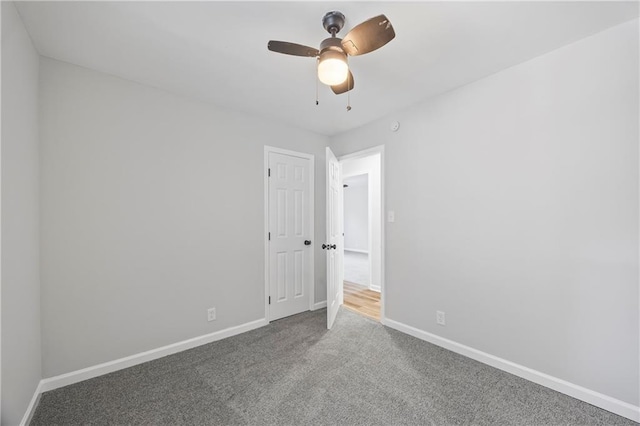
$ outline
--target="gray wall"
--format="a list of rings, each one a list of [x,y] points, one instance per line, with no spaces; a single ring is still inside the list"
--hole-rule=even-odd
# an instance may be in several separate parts
[[[324,150],[329,138],[237,113],[65,63],[43,58],[41,62],[42,264],[43,374],[49,377],[264,318],[264,269],[263,168],[264,144],[316,155],[315,242],[324,240]],[[323,250],[316,244],[316,301],[325,300],[325,263]],[[206,308],[217,307],[217,322],[206,322]]]
[[[637,19],[483,79],[332,139],[334,153],[341,155],[372,146],[385,144],[386,208],[395,211],[395,223],[386,223],[386,317],[636,405],[639,401],[638,186],[638,23]],[[446,311],[447,326],[436,326],[435,310]],[[398,133],[389,132],[389,124],[396,119],[402,124]]]
[[[1,231],[1,275],[2,307],[1,329],[2,425],[17,425],[24,414],[41,378],[40,290],[39,273],[39,199],[38,114],[38,56],[13,4],[9,2],[2,2],[2,119],[1,198],[2,208]]]

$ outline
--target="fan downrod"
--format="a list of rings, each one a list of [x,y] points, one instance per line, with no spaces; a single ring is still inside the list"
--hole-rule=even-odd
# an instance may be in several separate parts
[[[337,11],[330,11],[324,15],[322,20],[323,26],[327,32],[334,36],[342,29],[345,23],[345,16],[341,12]]]

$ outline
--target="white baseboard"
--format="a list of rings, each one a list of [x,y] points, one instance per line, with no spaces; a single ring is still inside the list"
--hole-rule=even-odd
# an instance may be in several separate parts
[[[258,320],[179,342],[151,350],[104,363],[68,373],[49,378],[44,379],[40,382],[39,389],[40,392],[45,392],[82,381],[120,370],[169,355],[236,335],[255,329],[259,328],[268,324],[266,319]]]
[[[38,405],[42,391],[42,381],[40,381],[37,387],[24,415],[22,419],[19,424],[19,426],[28,426],[32,419],[35,409]]]
[[[367,254],[369,253],[368,250],[355,249],[349,248],[344,248],[344,251],[348,251],[353,252]]]
[[[560,392],[593,405],[640,423],[640,407],[625,402],[549,375],[441,337],[387,318],[381,318],[382,324],[389,327],[481,362]],[[61,375],[41,380],[19,426],[28,425],[37,406],[41,393],[133,366],[179,352],[259,328],[268,324],[267,319],[261,319],[148,351]],[[326,301],[314,303],[314,309],[321,309],[326,307]]]
[[[369,290],[375,291],[380,293],[381,291],[381,286],[370,285],[372,286],[368,287],[371,289]]]
[[[384,325],[454,352],[544,386],[632,420],[640,423],[640,407],[625,402],[617,399],[549,375],[495,356],[419,329],[384,317],[381,321]]]
[[[313,306],[313,310],[317,310],[319,309],[326,308],[327,304],[327,300],[320,302],[314,304]]]

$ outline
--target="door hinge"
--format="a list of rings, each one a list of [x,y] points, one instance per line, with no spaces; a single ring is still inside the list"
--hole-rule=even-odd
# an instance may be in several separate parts
[[[268,232],[268,240],[270,240],[270,232]]]
[[[268,167],[268,177],[270,177],[271,173],[270,174],[271,170],[270,167],[269,169]]]
[[[271,298],[269,295],[268,302],[270,306],[271,303]]]

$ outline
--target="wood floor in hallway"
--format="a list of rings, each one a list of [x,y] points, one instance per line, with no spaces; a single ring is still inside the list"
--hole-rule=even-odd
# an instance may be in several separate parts
[[[344,281],[344,307],[374,320],[380,321],[380,293],[369,289],[367,287],[347,281]]]

